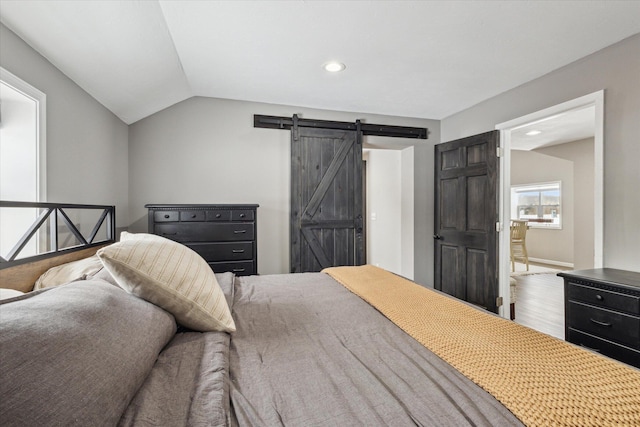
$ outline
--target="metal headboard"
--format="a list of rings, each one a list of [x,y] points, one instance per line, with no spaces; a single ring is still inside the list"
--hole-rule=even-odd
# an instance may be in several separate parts
[[[63,254],[115,242],[115,206],[53,203],[0,201],[0,208],[11,208],[40,209],[37,217],[14,246],[4,257],[0,256],[0,269],[57,256]],[[101,212],[89,235],[85,237],[70,219],[66,209],[97,210]],[[18,257],[27,244],[35,237],[40,229],[48,222],[48,231],[47,248],[39,254],[22,258]],[[60,248],[59,239],[61,222],[77,240],[78,244],[71,247]],[[106,238],[97,237],[104,224],[106,228]]]

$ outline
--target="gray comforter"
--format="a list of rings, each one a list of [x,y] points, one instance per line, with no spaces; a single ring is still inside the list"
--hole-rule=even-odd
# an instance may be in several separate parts
[[[508,426],[521,424],[509,411],[491,396],[421,345],[365,302],[323,273],[237,277],[234,282],[231,274],[217,276],[230,304],[237,328],[236,333],[178,333],[162,352],[151,373],[120,421],[121,426],[152,426],[182,425],[199,426],[452,426]]]
[[[349,426],[353,425],[382,426],[458,426],[471,425],[504,426],[521,424],[509,411],[491,396],[421,345],[365,302],[323,273],[241,277],[236,279],[232,311],[238,330],[232,335],[229,361],[232,422],[242,426]]]

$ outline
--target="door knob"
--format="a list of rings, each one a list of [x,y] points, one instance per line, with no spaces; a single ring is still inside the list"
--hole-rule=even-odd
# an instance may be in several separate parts
[[[441,240],[443,239],[442,236],[441,236],[437,234],[436,234],[432,236],[434,237],[433,238],[436,240]]]

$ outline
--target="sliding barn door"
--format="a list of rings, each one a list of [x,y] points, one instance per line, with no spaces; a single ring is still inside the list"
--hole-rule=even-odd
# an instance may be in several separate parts
[[[360,265],[364,263],[363,223],[362,154],[361,139],[357,131],[297,127],[294,122],[292,129],[291,160],[291,209],[290,254],[291,272],[316,272],[330,266]]]
[[[498,291],[498,234],[496,230],[496,224],[498,220],[498,162],[497,151],[499,136],[497,130],[435,146],[435,264],[434,285],[436,289],[494,312],[498,311],[497,299]]]

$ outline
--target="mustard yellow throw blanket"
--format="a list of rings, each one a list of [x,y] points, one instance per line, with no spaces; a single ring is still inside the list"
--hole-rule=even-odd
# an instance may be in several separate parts
[[[356,267],[336,267],[323,270],[352,292],[366,301],[415,339],[491,394],[528,426],[640,426],[640,371],[499,317],[489,314],[409,281],[377,267],[367,265]]]

